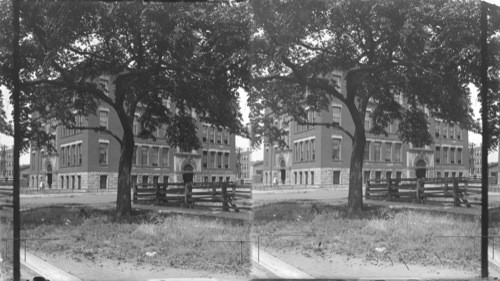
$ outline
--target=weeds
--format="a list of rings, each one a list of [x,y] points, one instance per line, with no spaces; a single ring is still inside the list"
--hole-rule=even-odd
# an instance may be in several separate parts
[[[402,257],[408,263],[431,264],[437,265],[446,264],[453,267],[466,267],[473,268],[479,265],[479,259],[474,259],[479,250],[478,239],[442,237],[439,236],[457,236],[480,235],[479,221],[469,217],[463,217],[445,214],[404,210],[378,206],[366,206],[364,211],[353,216],[346,213],[342,206],[327,205],[315,202],[284,202],[276,204],[259,206],[254,212],[255,219],[254,224],[256,234],[260,235],[260,244],[277,250],[284,249],[299,250],[304,256],[316,256],[323,257],[329,253],[351,256],[366,259],[375,248],[384,251],[390,251],[393,257]],[[299,232],[307,236],[285,236],[289,234],[299,234]],[[441,260],[434,257],[437,254]]]
[[[208,220],[178,216],[162,217],[149,212],[139,212],[126,219],[117,219],[110,210],[84,209],[88,216],[81,216],[80,208],[70,207],[48,207],[23,212],[23,219],[24,235],[31,237],[47,238],[47,240],[31,240],[28,248],[33,250],[56,255],[67,255],[76,260],[88,260],[96,263],[100,259],[110,259],[118,261],[126,260],[141,264],[146,263],[161,267],[186,268],[196,270],[205,270],[243,275],[247,275],[250,267],[250,247],[246,243],[243,248],[243,260],[240,260],[240,245],[234,245],[209,242],[215,240],[248,240],[248,234],[251,227],[247,224],[240,225],[216,220]]]

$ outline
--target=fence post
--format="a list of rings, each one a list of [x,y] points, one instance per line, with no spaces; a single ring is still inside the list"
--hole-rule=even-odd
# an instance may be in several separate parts
[[[370,186],[370,181],[368,178],[366,181],[365,195],[365,199],[369,199],[370,197],[370,192],[369,194]]]
[[[424,196],[425,180],[423,178],[419,178],[418,180],[417,178],[417,191],[416,196],[417,194],[417,199],[422,201],[423,204]]]
[[[185,183],[185,203],[187,208],[191,208],[191,204],[192,202],[191,198],[192,190],[192,185],[191,183],[187,183],[186,185]]]
[[[227,183],[223,182],[221,182],[222,196],[222,202],[223,200],[222,207],[222,211],[229,211],[228,200],[227,187]]]
[[[216,187],[214,182],[212,182],[210,183],[212,190],[212,200],[214,200],[215,202],[216,198]]]
[[[458,182],[457,178],[453,178],[453,190],[454,206],[458,207],[462,204],[460,204],[459,195],[458,186]]]
[[[168,181],[166,182],[164,182],[163,189],[163,195],[164,197],[165,203],[168,203],[167,195]]]
[[[159,205],[161,201],[160,198],[161,198],[160,187],[159,183],[154,183],[155,187],[156,195],[156,204]]]
[[[444,197],[447,197],[448,195],[448,180],[445,176],[445,178],[443,178],[444,182]]]
[[[134,190],[133,195],[133,203],[136,204],[137,202],[137,183],[133,183]]]
[[[386,179],[388,186],[388,190],[387,194],[388,196],[388,200],[390,200],[393,196],[394,195],[392,186],[392,182],[391,178],[387,179]]]
[[[468,178],[464,178],[464,195],[468,196],[468,183],[469,179]]]

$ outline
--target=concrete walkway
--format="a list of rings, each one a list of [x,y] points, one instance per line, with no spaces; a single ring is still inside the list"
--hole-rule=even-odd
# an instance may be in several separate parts
[[[28,252],[27,251],[25,256],[25,252],[22,248],[20,258],[23,265],[29,268],[43,277],[52,281],[82,281],[82,280],[48,263]]]
[[[252,258],[253,262],[258,264],[271,272],[280,278],[291,279],[314,279],[314,277],[286,263],[266,252],[261,249],[259,251],[256,246],[252,246]]]

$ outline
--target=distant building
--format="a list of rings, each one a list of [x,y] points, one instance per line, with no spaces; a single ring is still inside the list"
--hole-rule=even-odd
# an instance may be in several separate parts
[[[247,148],[246,150],[242,150],[241,153],[241,179],[249,180],[252,179],[252,173],[251,164],[252,158],[251,156],[252,152],[251,150]]]
[[[202,144],[202,148],[198,150],[184,151],[170,145],[165,140],[166,128],[159,128],[156,133],[156,140],[148,139],[141,139],[136,136],[140,130],[140,123],[136,120],[145,109],[139,104],[133,126],[135,141],[131,176],[132,182],[143,183],[155,183],[193,181],[197,182],[206,181],[231,181],[236,180],[235,136],[225,129],[198,122],[198,136]],[[61,126],[56,126],[49,121],[46,124],[46,131],[52,133],[55,137],[54,147],[57,151],[45,150],[40,150],[32,146],[30,157],[30,187],[37,187],[42,180],[47,187],[73,189],[98,189],[117,188],[118,170],[120,151],[120,145],[116,139],[105,133],[92,130],[76,130]],[[122,129],[117,114],[114,109],[103,102],[97,110],[96,115],[86,116],[75,116],[76,125],[86,127],[105,127],[121,136]],[[112,77],[103,75],[96,79],[96,83],[107,92],[109,97],[114,98],[114,85]],[[166,101],[167,108],[174,105]]]
[[[252,182],[255,183],[263,183],[263,161],[255,161],[250,164]]]
[[[0,149],[0,178],[3,179],[12,179],[13,177],[13,149],[12,147],[8,147],[4,145]]]
[[[475,177],[481,177],[482,175],[482,144],[476,145],[474,143],[470,143],[472,144],[469,144],[470,161],[470,176]]]
[[[428,118],[430,132],[434,142],[430,145],[423,147],[415,147],[400,140],[397,133],[397,123],[390,124],[387,128],[388,136],[370,134],[368,130],[374,125],[369,115],[375,106],[370,102],[364,122],[367,140],[364,157],[363,179],[376,179],[410,177],[460,177],[469,175],[468,166],[469,159],[467,130],[461,129],[458,125],[434,118]],[[275,177],[280,184],[317,185],[326,186],[348,186],[352,144],[350,138],[339,129],[322,126],[300,125],[286,116],[275,116],[275,125],[288,133],[284,140],[288,148],[280,149],[274,144],[264,143],[263,168],[263,182],[270,185]],[[308,122],[329,123],[338,123],[347,130],[354,131],[354,124],[347,108],[339,101],[333,100],[328,109],[320,112],[308,111]],[[340,72],[332,76],[340,86],[339,90],[345,94],[345,86],[342,81]],[[408,106],[401,96],[396,99],[402,106]]]

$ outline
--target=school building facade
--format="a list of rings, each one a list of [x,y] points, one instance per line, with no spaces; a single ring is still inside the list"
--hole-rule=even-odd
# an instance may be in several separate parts
[[[349,137],[339,129],[322,126],[300,125],[286,117],[275,117],[275,125],[287,131],[285,141],[287,148],[279,150],[276,145],[264,144],[263,167],[263,183],[270,185],[275,180],[279,184],[294,185],[317,185],[325,187],[348,187],[352,143]],[[416,147],[402,142],[397,135],[397,122],[387,127],[388,136],[372,134],[368,132],[372,125],[372,121],[368,113],[374,108],[374,104],[370,104],[365,118],[365,128],[367,141],[364,156],[363,179],[407,177],[456,177],[469,176],[468,132],[455,124],[432,118],[428,119],[430,132],[433,137],[433,144],[423,147]],[[337,123],[349,131],[354,132],[354,125],[345,104],[333,101],[328,110],[308,113],[308,122],[329,123]],[[339,75],[336,79],[341,91],[346,92]],[[400,96],[397,101],[405,107],[405,101]]]
[[[153,183],[195,181],[232,181],[236,179],[235,136],[224,129],[200,122],[197,123],[197,132],[202,144],[202,149],[182,152],[179,148],[170,146],[165,140],[166,128],[161,128],[156,131],[156,140],[150,139],[141,139],[136,136],[140,130],[140,124],[137,119],[145,108],[139,105],[133,127],[135,138],[135,145],[131,177],[133,182],[142,183]],[[30,154],[30,165],[29,186],[35,188],[42,180],[49,188],[82,189],[101,189],[116,188],[118,180],[118,169],[120,154],[120,145],[116,139],[107,133],[91,130],[81,130],[69,129],[64,126],[51,126],[48,121],[45,129],[56,137],[53,145],[58,151],[50,151],[31,147]],[[75,116],[76,126],[85,127],[105,127],[119,137],[123,133],[121,125],[115,110],[103,103],[99,107],[95,115],[87,116]],[[95,81],[111,98],[114,94],[113,77],[103,75]],[[167,102],[166,106],[175,110],[174,105]]]

